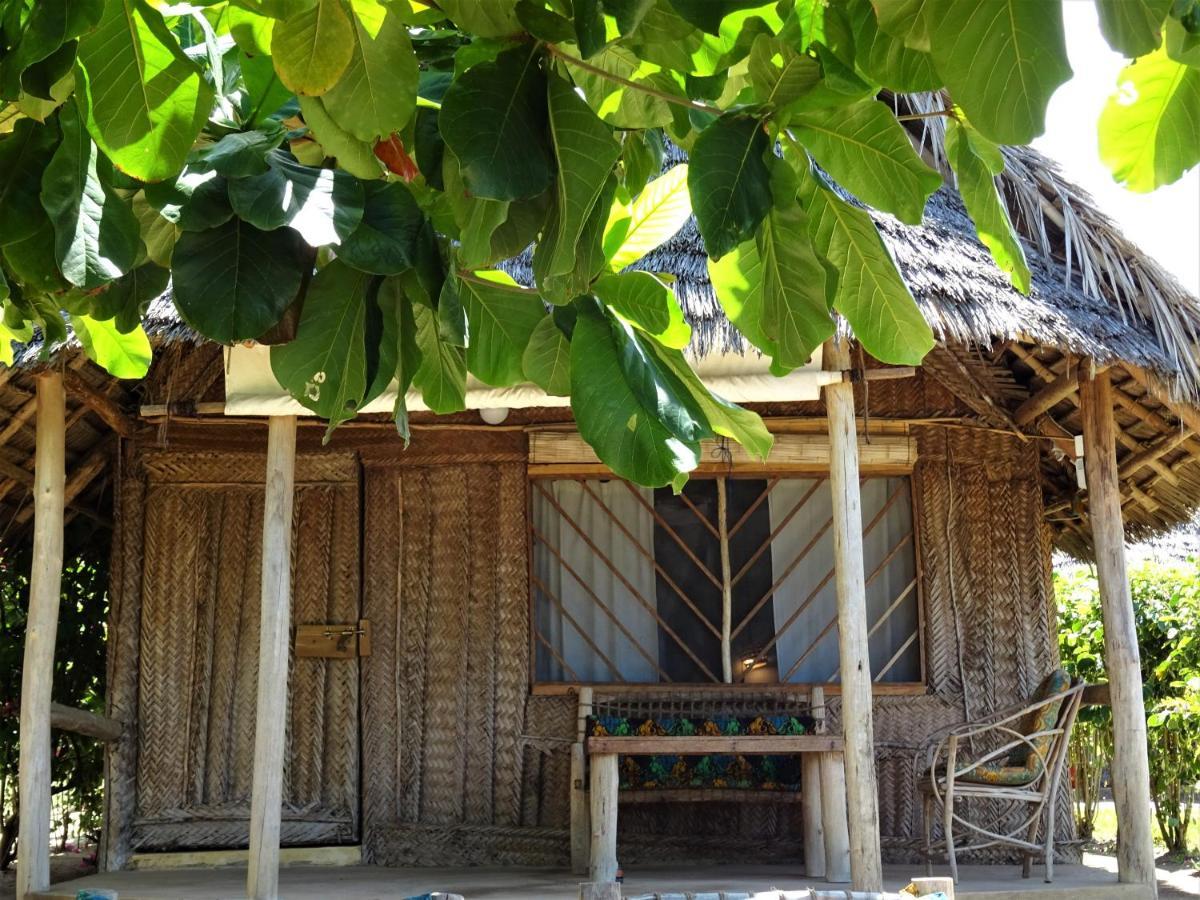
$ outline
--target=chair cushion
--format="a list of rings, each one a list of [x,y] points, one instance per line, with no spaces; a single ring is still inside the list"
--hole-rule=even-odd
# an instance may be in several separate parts
[[[959,777],[958,780],[975,783],[1011,786],[1023,786],[1029,784],[1043,773],[1043,759],[1049,754],[1055,735],[1044,734],[1030,740],[1036,752],[1027,744],[1018,745],[1004,758],[990,761]],[[1020,722],[1017,729],[1024,736],[1054,729],[1057,725],[1062,703],[1061,699],[1032,710]],[[1035,695],[1034,701],[1040,701],[1065,691],[1071,687],[1070,677],[1063,669],[1059,668],[1049,674],[1043,681]]]

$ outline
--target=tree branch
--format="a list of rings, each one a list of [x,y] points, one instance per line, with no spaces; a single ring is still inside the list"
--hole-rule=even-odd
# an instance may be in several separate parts
[[[555,44],[545,44],[549,52],[570,65],[578,67],[604,79],[658,98],[666,102],[701,112],[719,116],[723,111],[718,108],[675,95],[623,78],[562,51]]]

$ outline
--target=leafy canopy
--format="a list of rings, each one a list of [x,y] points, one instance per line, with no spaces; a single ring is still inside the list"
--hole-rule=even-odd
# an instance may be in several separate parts
[[[392,385],[397,428],[408,439],[405,392],[414,388],[437,413],[463,409],[468,376],[499,387],[528,382],[571,400],[580,431],[614,472],[647,485],[679,484],[700,459],[700,440],[726,436],[765,456],[771,439],[758,417],[710,394],[683,354],[692,335],[667,274],[646,263],[694,214],[719,302],[731,320],[780,375],[805,363],[842,316],[868,351],[885,363],[918,363],[934,340],[866,208],[916,224],[944,178],[918,152],[924,115],[946,117],[946,159],[982,241],[1019,291],[1030,290],[1030,273],[996,181],[1005,164],[999,144],[1028,142],[1043,130],[1049,96],[1070,75],[1058,0],[195,0],[0,0],[0,361],[38,327],[51,345],[75,332],[85,352],[117,377],[141,377],[151,351],[141,324],[148,303],[168,287],[183,318],[210,340],[271,343],[273,373],[293,397],[335,427]],[[1117,179],[1142,192],[1176,179],[1200,160],[1200,0],[1096,0],[1108,43],[1133,59],[1099,124],[1102,153]],[[502,265],[531,248],[532,283],[517,284]],[[903,93],[934,92],[933,113],[918,115]],[[665,164],[671,143],[688,153],[688,163]]]

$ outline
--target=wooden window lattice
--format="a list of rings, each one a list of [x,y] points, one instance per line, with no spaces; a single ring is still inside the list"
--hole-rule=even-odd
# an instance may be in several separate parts
[[[529,518],[534,559],[558,567],[563,581],[576,585],[605,623],[611,623],[634,654],[646,662],[659,682],[673,681],[660,662],[658,650],[686,655],[709,683],[723,683],[721,668],[708,665],[682,635],[683,621],[670,622],[655,600],[663,589],[679,600],[686,614],[720,642],[723,655],[764,608],[781,595],[791,576],[806,563],[815,564],[814,554],[832,527],[832,517],[826,517],[781,570],[771,548],[795,521],[815,521],[811,500],[828,487],[826,478],[814,478],[743,562],[728,572],[712,570],[641,490],[626,482],[619,482],[702,580],[717,590],[734,589],[766,558],[773,561],[770,587],[753,601],[746,612],[733,620],[726,637],[653,551],[605,501],[596,487],[606,480],[577,477],[563,480],[578,483],[586,500],[605,526],[614,529],[653,571],[660,593],[640,591],[620,564],[555,497],[552,480],[533,479],[531,499],[575,535],[602,572],[607,572],[657,627],[660,647],[650,647],[644,635],[640,638],[589,584],[587,576],[563,553],[535,515]],[[904,659],[909,659],[909,670],[922,671],[918,588],[909,478],[895,477],[878,480],[887,482],[886,498],[863,525],[864,543],[899,501],[908,505],[907,529],[892,541],[878,562],[868,559],[867,590],[899,559],[912,573],[903,586],[877,610],[869,624],[869,640],[900,615],[901,635],[883,648],[887,653],[872,652],[873,681],[915,680],[890,678]],[[579,620],[542,576],[535,562],[532,573],[534,657],[549,656],[568,681],[646,681],[642,678],[630,679],[619,662],[596,642],[587,623]],[[686,493],[678,495],[681,504],[716,541],[732,542],[763,505],[779,499],[777,489],[785,479],[772,477],[735,521],[715,524]],[[540,610],[557,614],[562,629],[570,629],[607,672],[608,678],[585,678],[544,631]],[[835,578],[831,555],[827,569],[787,616],[758,655],[767,659]],[[836,611],[811,636],[778,680],[785,683],[800,683],[797,674],[837,628]],[[837,681],[836,664],[833,670],[801,679],[806,682]],[[915,667],[910,654],[916,646]]]

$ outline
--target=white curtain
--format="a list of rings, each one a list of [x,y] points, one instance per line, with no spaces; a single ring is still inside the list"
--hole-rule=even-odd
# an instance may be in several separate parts
[[[822,482],[772,542],[771,557],[774,577],[777,581],[815,537],[816,541],[775,592],[773,602],[776,632],[780,634],[776,647],[780,680],[820,683],[838,679],[839,658],[836,623],[836,592],[832,528],[827,525],[833,513],[828,480]],[[864,568],[868,579],[907,535],[907,539],[874,576],[867,588],[868,623],[873,627],[915,576],[915,556],[912,541],[912,512],[907,478],[870,478],[862,486],[863,526],[868,526],[894,493],[898,494],[884,514],[864,536]],[[914,587],[870,639],[872,671],[881,669],[917,627],[917,599]],[[788,479],[780,481],[770,493],[769,502],[772,532],[780,526],[815,483],[809,479]],[[884,677],[888,681],[919,681],[919,641],[914,641]]]
[[[658,625],[653,615],[615,573],[616,569],[652,610],[656,602],[655,572],[647,554],[653,552],[653,491],[635,487],[643,503],[620,481],[591,480],[586,483],[564,480],[541,484],[572,522],[568,522],[535,487],[533,515],[536,529],[559,555],[538,544],[535,550],[535,573],[545,590],[535,584],[537,629],[554,652],[537,640],[537,679],[543,681],[578,680],[588,682],[658,682]],[[608,561],[589,548],[583,533]],[[620,621],[628,636],[613,622]],[[613,520],[619,521],[629,536]]]

